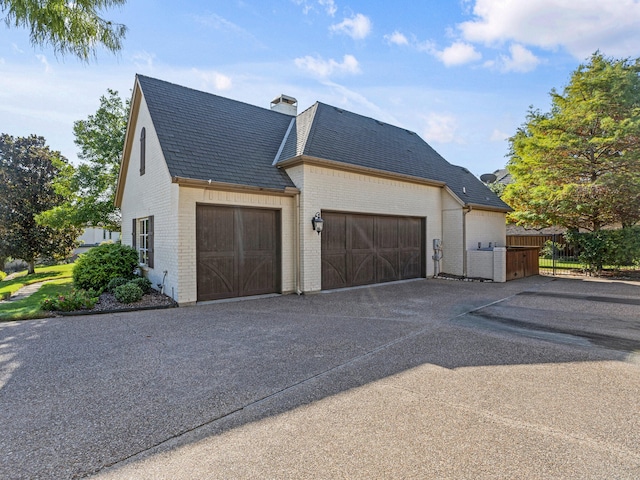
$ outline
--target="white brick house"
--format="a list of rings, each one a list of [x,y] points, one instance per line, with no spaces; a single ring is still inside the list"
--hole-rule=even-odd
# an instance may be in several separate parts
[[[282,96],[272,101],[272,109],[265,109],[147,77],[137,75],[115,202],[122,210],[122,242],[138,248],[145,275],[181,304],[262,293],[314,292],[324,289],[430,276],[435,270],[456,275],[469,275],[469,267],[475,273],[503,281],[504,261],[482,263],[481,256],[468,257],[479,246],[505,246],[505,215],[509,208],[466,169],[449,164],[415,133],[318,102],[297,116],[294,98]],[[318,212],[324,220],[324,231],[318,235],[310,222]],[[432,261],[434,238],[442,241],[442,260]]]

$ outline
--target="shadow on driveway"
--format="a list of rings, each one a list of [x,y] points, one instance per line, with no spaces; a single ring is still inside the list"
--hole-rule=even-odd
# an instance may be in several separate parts
[[[579,297],[582,293],[624,299],[638,298],[639,286],[600,284],[536,277],[503,284],[424,280],[308,296],[289,296],[166,310],[0,324],[0,442],[2,478],[72,478],[86,476],[129,460],[136,460],[267,418],[428,364],[456,370],[462,367],[556,364],[593,361],[625,361],[636,347],[640,308],[635,303],[593,303]],[[590,342],[595,339],[575,334],[585,330],[630,343],[605,343],[605,350]],[[545,292],[557,293],[563,289],[577,298],[544,297]],[[593,326],[593,321],[606,315],[609,321]],[[528,290],[536,295],[517,295]]]

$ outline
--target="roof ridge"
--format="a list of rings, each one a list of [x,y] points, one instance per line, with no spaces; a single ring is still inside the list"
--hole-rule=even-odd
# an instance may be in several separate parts
[[[136,78],[141,78],[152,81],[171,86],[172,87],[191,91],[199,94],[212,96],[226,101],[238,103],[246,106],[271,112],[274,114],[282,115],[291,117],[290,115],[273,110],[269,108],[224,96],[214,93],[186,86],[149,76],[140,74],[136,74]]]

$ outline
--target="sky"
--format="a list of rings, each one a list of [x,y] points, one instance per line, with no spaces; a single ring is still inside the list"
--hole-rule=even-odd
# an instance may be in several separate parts
[[[58,57],[51,48],[31,45],[27,30],[0,25],[0,132],[16,136],[38,134],[73,163],[79,163],[72,129],[74,121],[85,119],[98,109],[100,96],[112,89],[129,99],[136,72],[266,108],[272,99],[283,93],[297,98],[299,113],[319,101],[414,131],[452,164],[463,166],[478,176],[506,166],[509,139],[524,122],[530,106],[548,112],[552,88],[562,91],[573,71],[596,51],[613,58],[640,58],[640,0],[450,0],[377,1],[339,0],[244,0],[159,2],[148,0],[130,1],[123,6],[102,11],[103,17],[129,28],[121,52],[116,55],[102,49],[87,65],[70,56]]]

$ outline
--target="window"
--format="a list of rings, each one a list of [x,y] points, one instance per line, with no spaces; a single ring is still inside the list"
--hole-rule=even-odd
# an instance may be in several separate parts
[[[148,242],[149,238],[149,218],[139,219],[138,240],[139,263],[143,265],[148,265],[148,256],[149,246]]]
[[[146,157],[146,129],[143,127],[141,131],[140,138],[140,175],[145,175]]]
[[[147,266],[153,269],[154,263],[154,217],[152,216],[143,218],[133,219],[132,232],[132,247],[138,250],[140,265]]]

